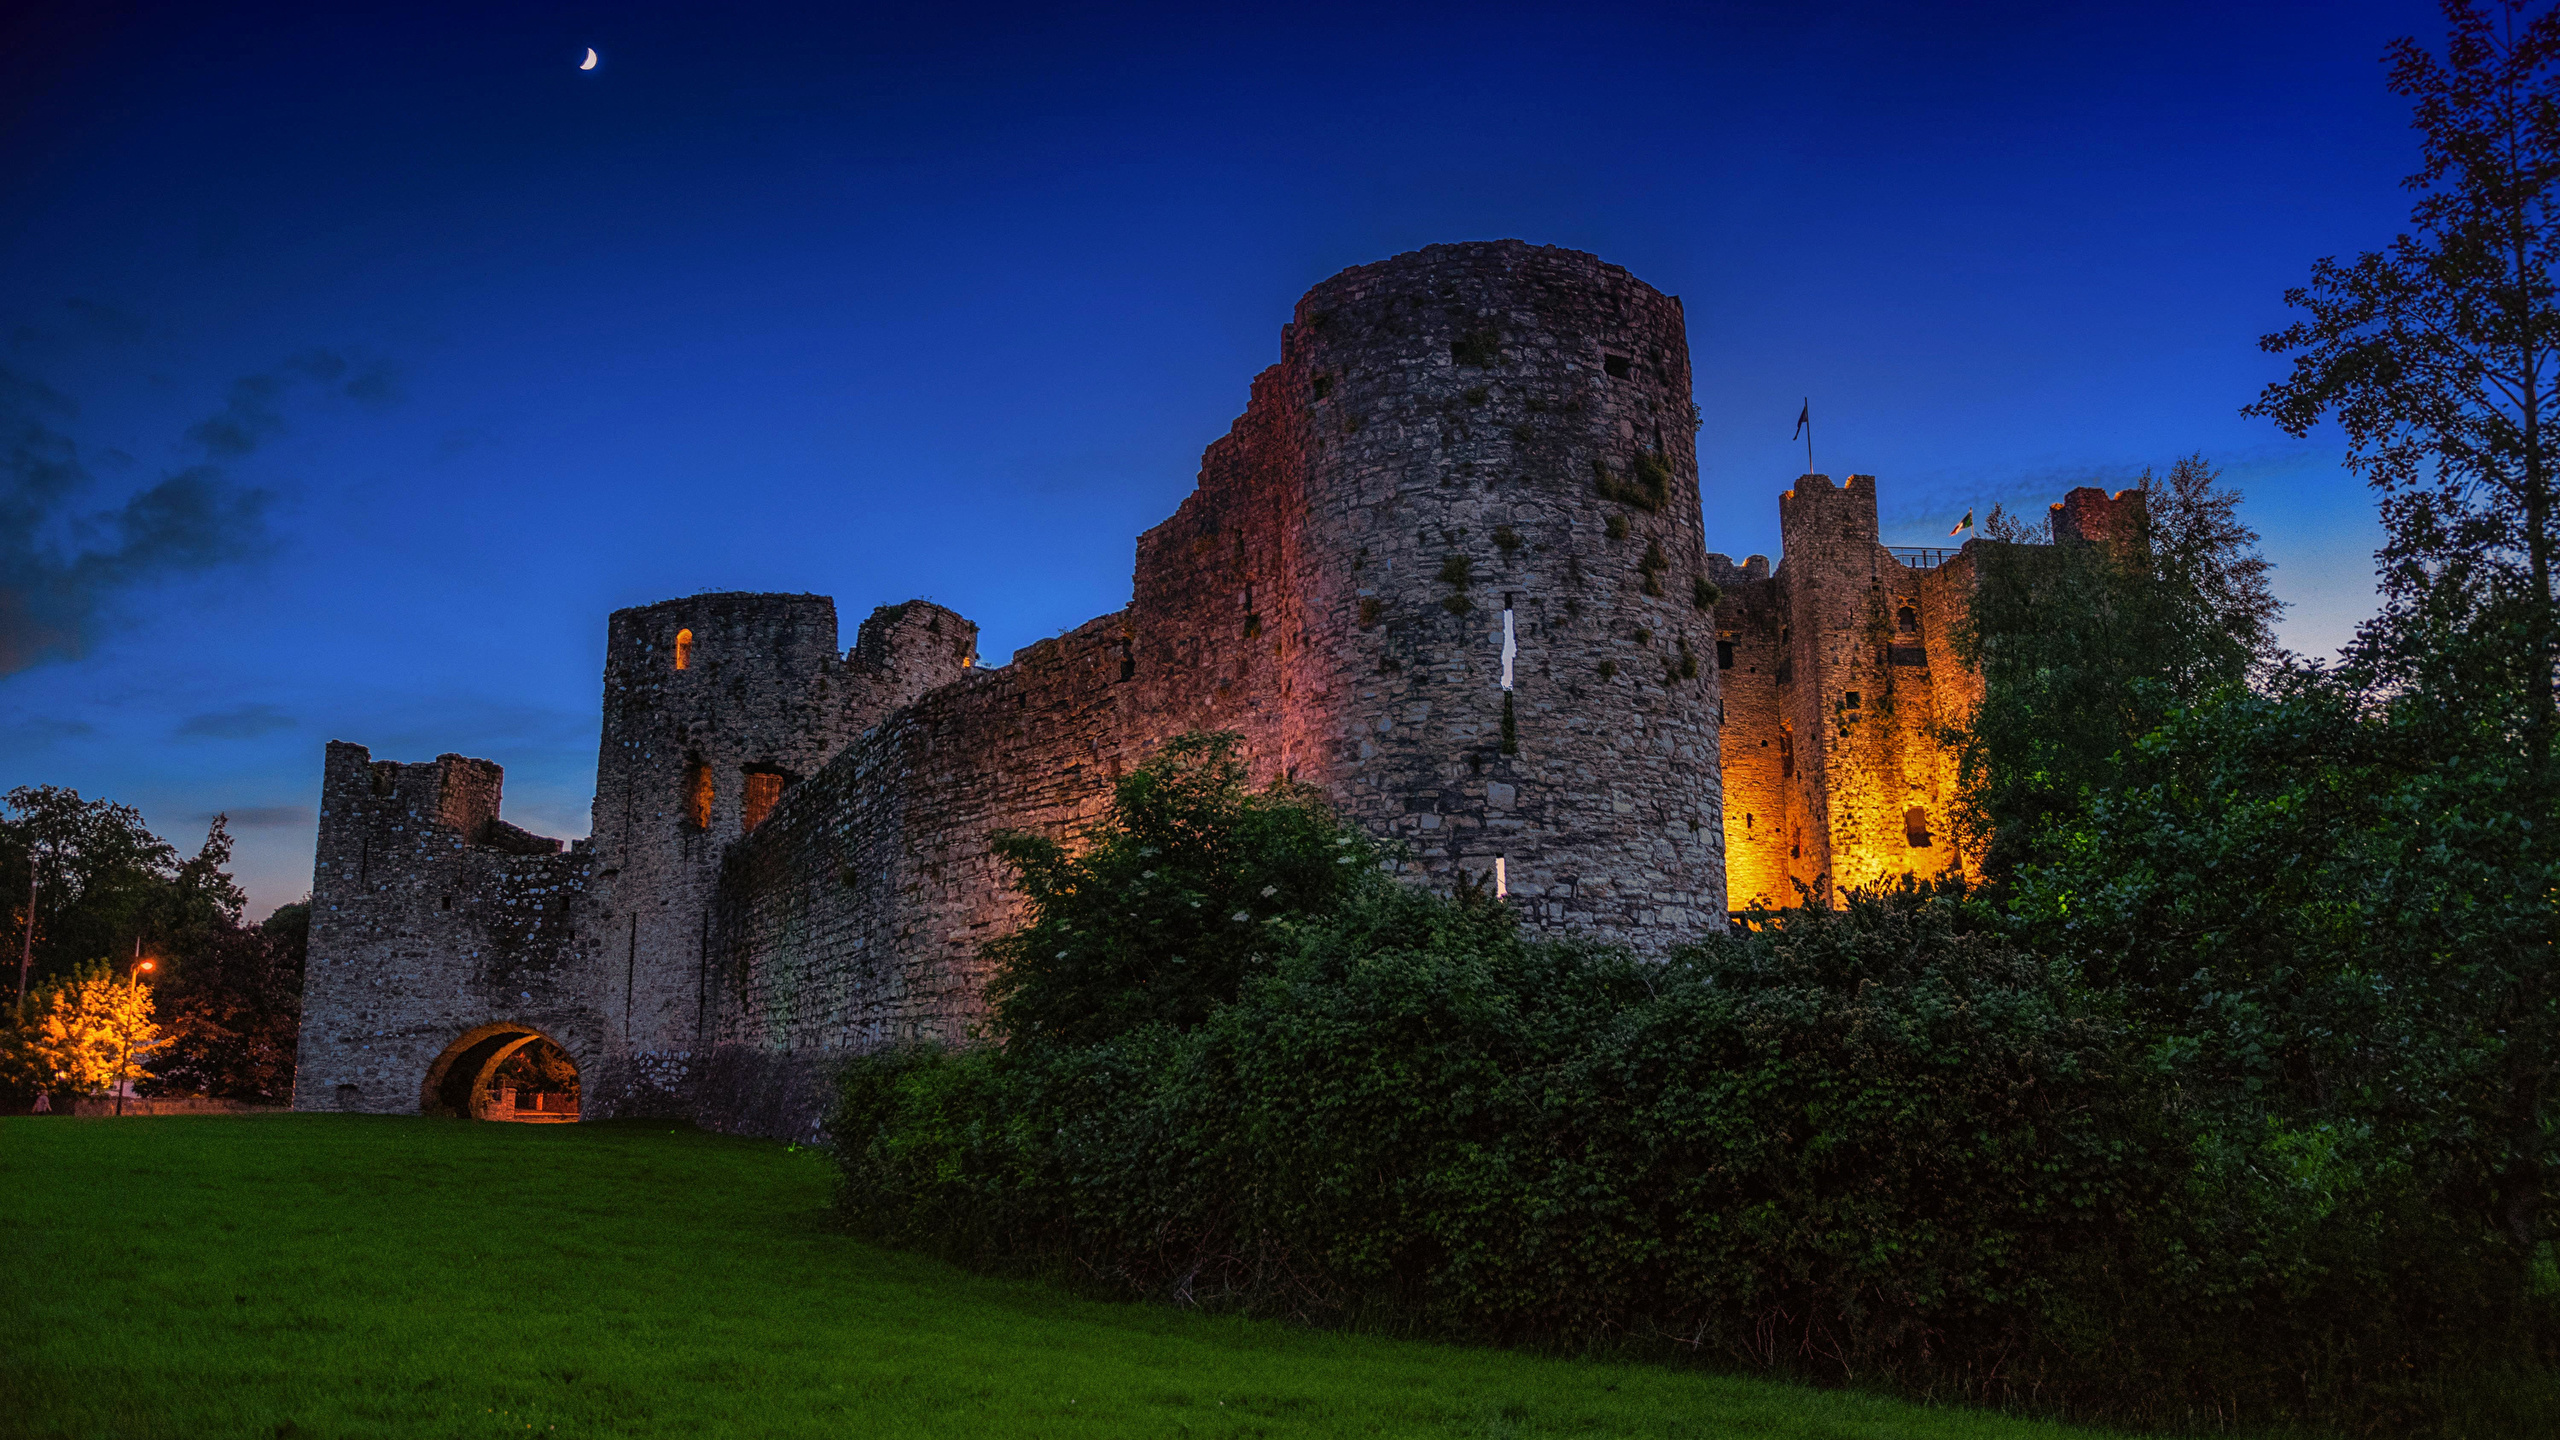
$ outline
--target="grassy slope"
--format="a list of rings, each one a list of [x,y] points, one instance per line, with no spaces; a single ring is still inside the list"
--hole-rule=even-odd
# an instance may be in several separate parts
[[[1367,1435],[1859,1437],[1869,1440],[2066,1437],[2090,1432],[1744,1380],[1344,1335],[1079,1299],[1036,1285],[990,1280],[852,1241],[825,1228],[830,1171],[815,1153],[640,1124],[525,1127],[374,1117],[0,1119],[0,1435],[119,1437],[446,1435],[884,1436]]]

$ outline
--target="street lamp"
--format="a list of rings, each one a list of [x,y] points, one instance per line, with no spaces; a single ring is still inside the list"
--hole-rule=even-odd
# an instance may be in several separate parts
[[[122,1117],[126,1095],[131,1086],[131,1079],[126,1073],[130,1068],[133,1032],[128,1027],[124,1036],[124,1048],[117,1074],[116,1117]],[[137,938],[136,955],[129,976],[129,991],[138,991],[141,974],[156,969],[156,961],[140,958],[140,942]]]

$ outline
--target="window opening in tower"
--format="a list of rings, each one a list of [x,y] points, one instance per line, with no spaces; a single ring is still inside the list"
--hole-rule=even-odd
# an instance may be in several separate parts
[[[1500,688],[1506,692],[1514,690],[1515,663],[1518,651],[1514,622],[1514,611],[1506,607],[1502,612]]]
[[[675,639],[673,651],[673,669],[680,671],[685,670],[689,668],[693,644],[693,632],[688,628],[679,630]]]
[[[745,773],[741,814],[741,834],[749,833],[758,827],[777,804],[784,787],[785,776],[771,771],[750,770]]]
[[[698,830],[707,830],[710,826],[714,795],[714,779],[709,765],[699,760],[689,763],[686,788],[687,818],[692,827]]]

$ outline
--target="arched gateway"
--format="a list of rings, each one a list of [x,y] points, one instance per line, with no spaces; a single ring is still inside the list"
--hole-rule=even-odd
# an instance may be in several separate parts
[[[421,1087],[420,1109],[423,1114],[520,1123],[560,1123],[580,1118],[578,1070],[565,1047],[544,1033],[518,1023],[500,1022],[475,1028],[455,1040],[429,1067]]]

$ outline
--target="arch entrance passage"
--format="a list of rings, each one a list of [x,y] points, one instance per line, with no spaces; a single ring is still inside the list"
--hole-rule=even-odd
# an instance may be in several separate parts
[[[526,1026],[500,1022],[467,1032],[445,1050],[428,1070],[421,1091],[421,1113],[481,1120],[521,1123],[564,1123],[580,1118],[579,1071],[566,1049],[552,1038]]]

